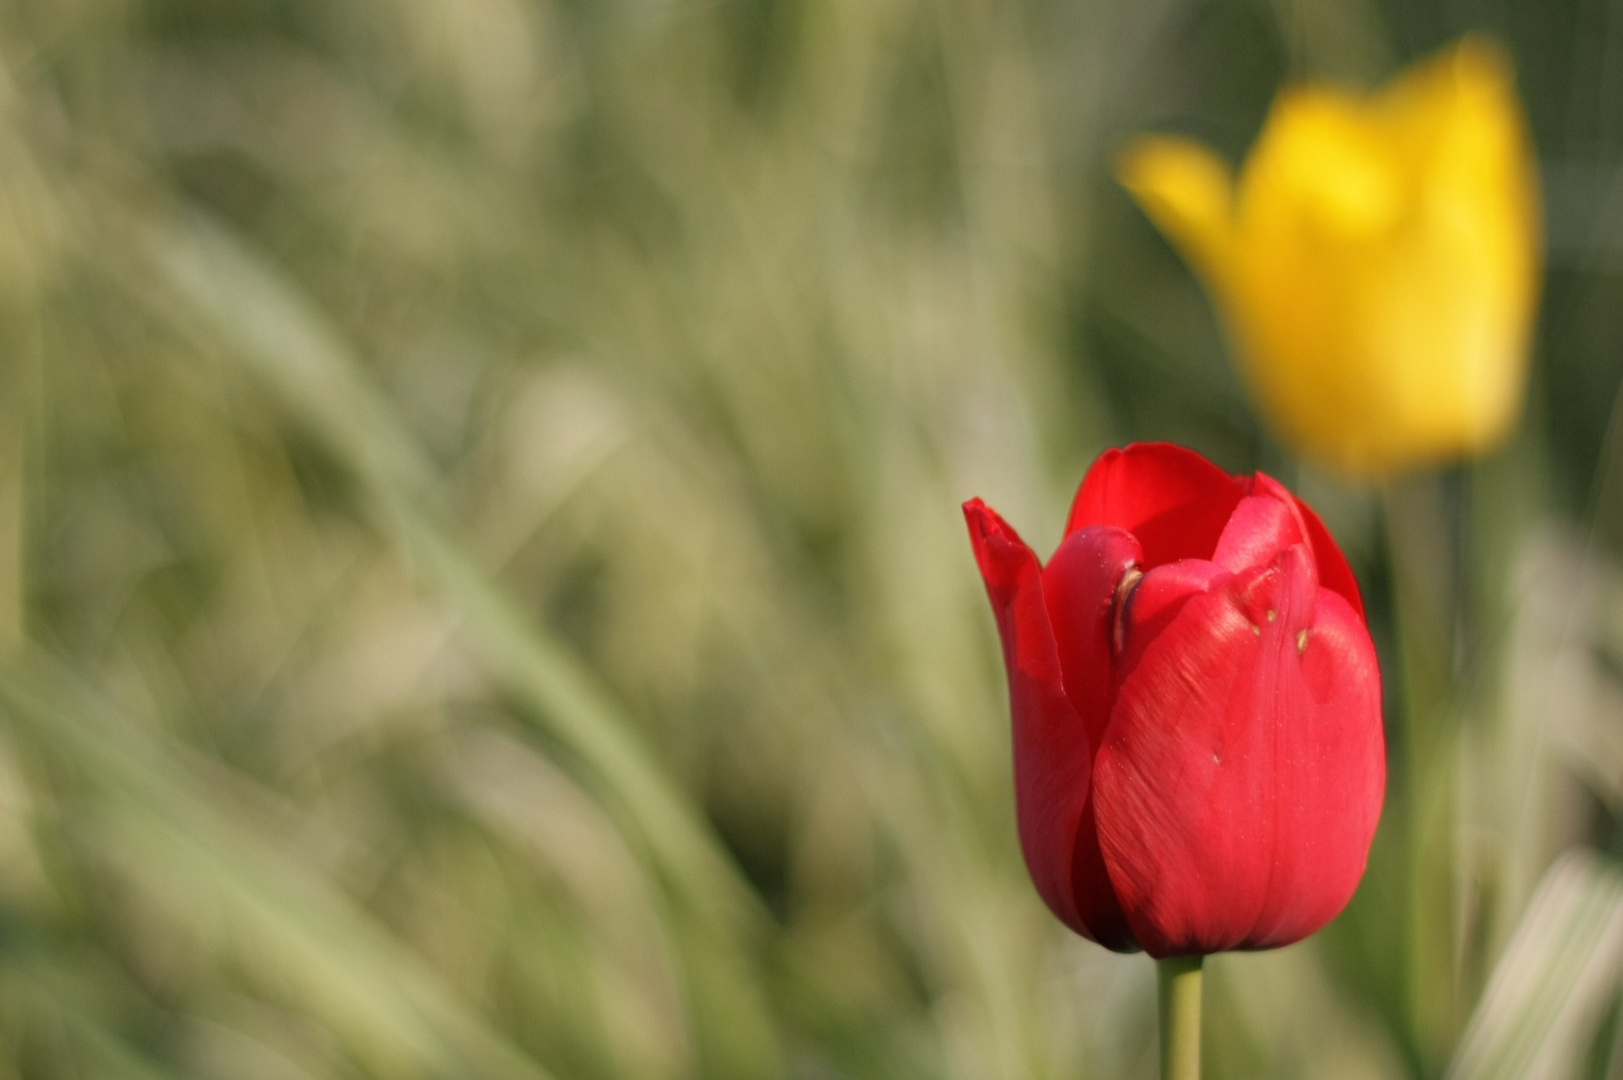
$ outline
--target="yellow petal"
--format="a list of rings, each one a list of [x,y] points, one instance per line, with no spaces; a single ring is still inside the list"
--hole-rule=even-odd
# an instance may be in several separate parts
[[[1419,213],[1409,248],[1414,267],[1429,265],[1432,332],[1453,324],[1451,347],[1409,381],[1413,398],[1430,403],[1426,410],[1416,410],[1415,432],[1459,454],[1480,451],[1498,440],[1515,423],[1525,382],[1528,345],[1541,274],[1539,197],[1531,141],[1516,96],[1510,62],[1496,47],[1481,38],[1470,38],[1398,79],[1383,92],[1379,104],[1415,159],[1414,203]]]
[[[1278,96],[1256,146],[1248,157],[1240,184],[1240,213],[1247,230],[1302,229],[1322,230],[1336,237],[1367,237],[1389,229],[1404,210],[1405,163],[1395,154],[1387,132],[1371,117],[1363,100],[1326,86],[1289,89]]]
[[[1164,136],[1145,136],[1132,141],[1118,157],[1115,174],[1154,223],[1213,284],[1226,274],[1233,237],[1233,183],[1230,168],[1210,149],[1189,139]]]
[[[1407,69],[1380,91],[1375,104],[1389,120],[1408,127],[1421,138],[1447,124],[1450,116],[1460,107],[1489,109],[1500,114],[1517,113],[1512,65],[1501,49],[1483,37],[1468,36],[1452,47]]]

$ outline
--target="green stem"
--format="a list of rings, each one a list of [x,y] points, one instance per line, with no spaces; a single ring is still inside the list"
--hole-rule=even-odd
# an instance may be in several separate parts
[[[1157,962],[1160,1027],[1161,1080],[1199,1080],[1202,977],[1203,956],[1169,958]]]
[[[1403,816],[1405,906],[1402,927],[1406,1039],[1419,1073],[1437,1073],[1457,1035],[1455,868],[1456,786],[1454,772],[1458,738],[1453,719],[1456,595],[1455,540],[1441,477],[1424,475],[1385,488],[1384,506],[1393,588],[1393,610],[1398,658],[1397,696],[1401,699],[1397,737],[1402,764],[1392,777]]]

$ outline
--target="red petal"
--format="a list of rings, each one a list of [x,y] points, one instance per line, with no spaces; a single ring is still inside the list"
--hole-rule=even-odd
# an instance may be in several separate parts
[[[1282,500],[1269,493],[1248,495],[1238,502],[1220,537],[1211,561],[1234,573],[1271,564],[1282,550],[1305,541],[1304,527],[1297,513],[1294,500]]]
[[[1134,538],[1122,529],[1092,525],[1066,537],[1043,571],[1043,588],[1059,654],[1065,687],[1095,750],[1103,738],[1116,690],[1112,656],[1113,621],[1118,589],[1127,570],[1140,562],[1141,548]]]
[[[1123,680],[1131,674],[1147,649],[1176,617],[1191,597],[1214,590],[1224,584],[1232,575],[1213,561],[1185,559],[1159,567],[1146,574],[1127,600],[1126,608],[1120,617],[1122,624],[1117,678]]]
[[[964,510],[976,556],[1000,628],[1010,689],[1018,827],[1025,861],[1036,888],[1055,915],[1080,934],[1113,947],[1131,947],[1131,942],[1119,942],[1114,928],[1106,928],[1106,940],[1093,930],[1079,911],[1073,878],[1078,847],[1091,845],[1092,823],[1088,822],[1092,756],[1085,729],[1065,693],[1059,657],[1044,597],[1042,573],[1036,556],[995,512],[977,499],[965,504]]]
[[[1340,594],[1367,623],[1358,584],[1344,555],[1323,522],[1312,508],[1267,474],[1258,472],[1254,478],[1253,494],[1271,494],[1292,508],[1304,537],[1311,546],[1321,586]]]
[[[1234,576],[1211,593],[1190,597],[1125,681],[1095,768],[1098,836],[1115,889],[1137,938],[1154,957],[1282,946],[1314,932],[1335,916],[1350,898],[1362,874],[1379,813],[1385,774],[1378,673],[1372,644],[1361,620],[1337,592],[1311,588],[1310,554],[1302,544],[1284,551],[1273,566]]]
[[[1224,527],[1244,491],[1242,484],[1199,454],[1173,444],[1149,443],[1108,450],[1091,466],[1073,504],[1066,530],[1068,534],[1090,525],[1114,525],[1133,533],[1143,548],[1143,566],[1146,570],[1182,558],[1210,558]]]
[[[1117,528],[1091,526],[1068,536],[1043,570],[1043,592],[1057,647],[1065,690],[1086,734],[1091,755],[1102,741],[1115,697],[1117,678],[1113,663],[1112,640],[1118,589],[1126,572],[1139,562],[1140,547],[1131,535]],[[1099,850],[1090,800],[1077,836],[1071,874],[1074,900],[1079,916],[1100,943],[1115,948],[1135,948],[1127,922],[1113,891]]]

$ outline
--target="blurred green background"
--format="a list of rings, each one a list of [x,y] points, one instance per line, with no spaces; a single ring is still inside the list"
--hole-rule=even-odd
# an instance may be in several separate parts
[[[1617,413],[1623,351],[1623,9],[1600,0],[1519,4],[1433,0],[5,0],[0,3],[0,1077],[995,1080],[1150,1076],[1155,1068],[1153,964],[1074,939],[1043,909],[1019,864],[1001,659],[957,507],[982,494],[1046,554],[1084,467],[1105,446],[1148,437],[1186,442],[1233,470],[1268,469],[1319,507],[1359,570],[1387,666],[1393,786],[1369,876],[1348,915],[1302,946],[1209,962],[1206,1065],[1212,1077],[1622,1076],[1623,826],[1623,495]],[[1109,175],[1110,155],[1132,132],[1175,129],[1239,157],[1283,80],[1319,75],[1369,84],[1475,29],[1512,53],[1545,173],[1548,276],[1527,418],[1514,442],[1489,459],[1373,492],[1301,466],[1258,431],[1203,293]],[[1433,625],[1429,679],[1399,708],[1391,598],[1395,585]]]

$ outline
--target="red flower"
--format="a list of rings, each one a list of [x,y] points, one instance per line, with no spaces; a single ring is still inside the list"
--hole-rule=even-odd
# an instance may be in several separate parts
[[[1283,946],[1317,931],[1343,909],[1363,874],[1384,795],[1385,769],[1378,668],[1357,585],[1346,560],[1315,513],[1267,475],[1234,478],[1194,452],[1168,444],[1138,444],[1103,454],[1086,475],[1071,512],[1064,541],[1045,567],[1008,524],[977,498],[964,507],[980,568],[999,624],[1010,684],[1019,833],[1027,867],[1047,906],[1073,930],[1119,952],[1142,948],[1156,958]]]

